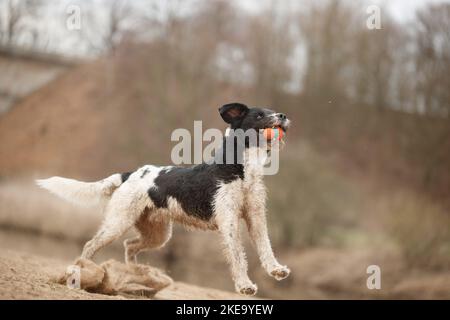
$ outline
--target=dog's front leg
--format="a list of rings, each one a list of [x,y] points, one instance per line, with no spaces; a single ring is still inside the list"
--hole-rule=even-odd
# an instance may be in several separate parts
[[[281,265],[276,259],[273,252],[268,234],[267,221],[266,222],[265,189],[262,184],[257,183],[252,186],[252,190],[249,194],[244,211],[244,218],[246,222],[252,242],[256,248],[259,257],[262,265],[268,274],[278,280],[282,280],[289,276],[291,270],[286,266]]]
[[[247,273],[248,267],[244,249],[241,242],[239,232],[239,208],[236,202],[231,199],[222,198],[221,200],[216,202],[216,209],[215,218],[218,228],[223,240],[225,256],[230,266],[232,276],[235,286],[236,291],[242,294],[249,295],[254,295],[257,291],[257,287],[249,278]]]

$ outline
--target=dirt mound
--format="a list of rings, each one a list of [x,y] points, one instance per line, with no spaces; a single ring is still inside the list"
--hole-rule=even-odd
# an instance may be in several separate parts
[[[36,172],[72,173],[89,173],[92,163],[97,163],[102,154],[101,137],[108,119],[108,115],[99,103],[99,95],[98,86],[103,82],[102,71],[102,63],[93,63],[70,71],[60,78],[32,94],[14,107],[11,111],[0,118],[0,175],[8,176]],[[79,172],[72,170],[79,167]]]
[[[36,175],[62,175],[88,179],[98,179],[112,173],[129,171],[143,164],[152,163],[166,164],[170,162],[171,134],[175,128],[184,128],[193,129],[193,119],[203,120],[205,130],[211,123],[216,127],[225,127],[217,113],[217,106],[226,99],[219,95],[211,94],[201,87],[197,88],[209,98],[188,99],[188,94],[178,92],[177,86],[183,81],[177,79],[175,83],[160,84],[160,74],[156,72],[156,66],[145,64],[153,48],[144,46],[113,57],[105,57],[71,69],[54,81],[25,98],[0,118],[0,176],[9,177]],[[211,112],[205,112],[208,105]]]
[[[7,250],[0,251],[0,299],[80,299],[84,300],[107,299],[121,299],[132,298],[137,299],[146,297],[113,296],[91,293],[81,290],[71,289],[64,285],[58,284],[54,280],[59,275],[63,273],[68,263],[59,260],[55,260]],[[156,294],[155,299],[243,299],[245,297],[232,293],[180,283],[174,283],[174,284],[162,290]]]

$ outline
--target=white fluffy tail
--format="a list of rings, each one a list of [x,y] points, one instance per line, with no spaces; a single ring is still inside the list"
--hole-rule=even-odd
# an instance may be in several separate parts
[[[115,189],[117,189],[122,183],[122,179],[120,174],[114,174],[103,180],[95,182],[83,182],[72,179],[64,178],[55,176],[47,179],[36,180],[37,185],[66,200],[76,204],[90,206],[99,204],[111,196]]]

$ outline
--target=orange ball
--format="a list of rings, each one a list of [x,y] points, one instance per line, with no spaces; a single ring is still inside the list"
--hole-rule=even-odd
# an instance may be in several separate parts
[[[282,139],[284,135],[284,133],[282,129],[277,127],[278,128],[268,128],[264,129],[263,136],[268,140],[278,140],[278,141]]]

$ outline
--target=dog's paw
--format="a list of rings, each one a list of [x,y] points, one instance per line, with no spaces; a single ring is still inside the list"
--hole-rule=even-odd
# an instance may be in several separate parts
[[[243,295],[252,296],[256,294],[257,292],[257,286],[254,284],[249,284],[238,288],[238,292]]]
[[[284,279],[288,277],[290,274],[290,269],[286,266],[281,266],[277,267],[270,272],[270,275],[279,281]]]

